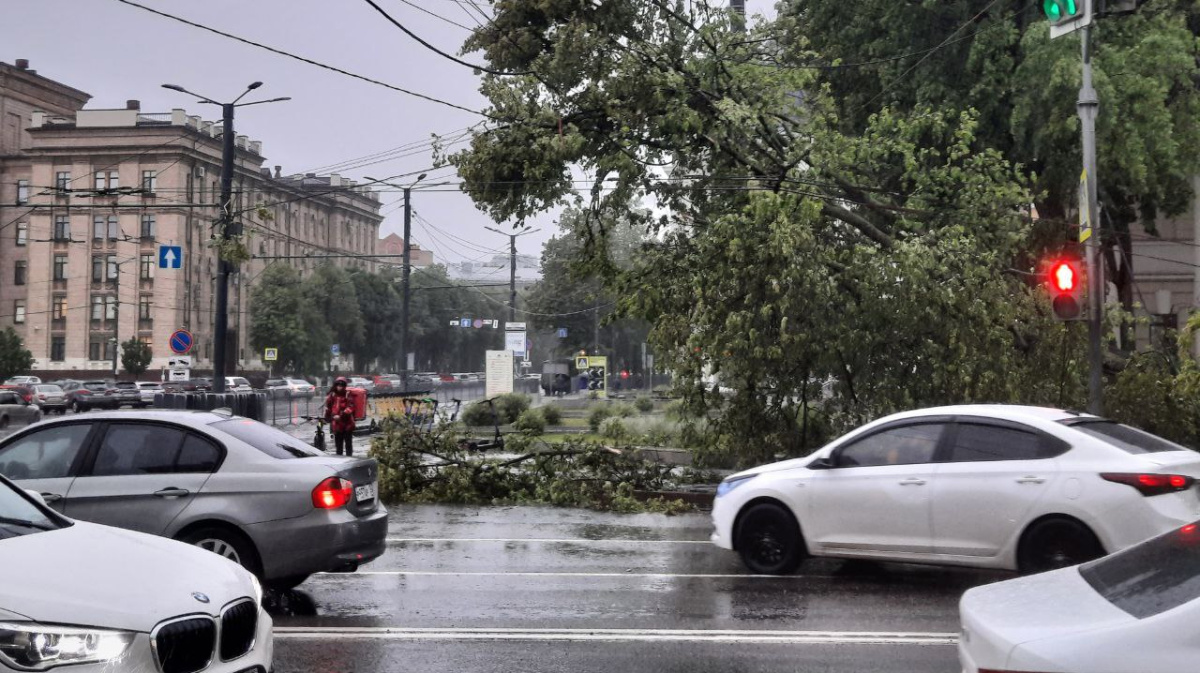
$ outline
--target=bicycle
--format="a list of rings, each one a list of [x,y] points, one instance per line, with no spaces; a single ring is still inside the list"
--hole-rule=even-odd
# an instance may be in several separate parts
[[[324,417],[306,416],[301,416],[300,418],[307,421],[315,421],[317,425],[312,444],[313,447],[324,452],[326,444],[324,427],[326,423]]]

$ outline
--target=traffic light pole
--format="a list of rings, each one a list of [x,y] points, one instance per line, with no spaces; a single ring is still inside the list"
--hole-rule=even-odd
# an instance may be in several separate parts
[[[1080,208],[1087,208],[1087,220],[1093,233],[1085,240],[1088,287],[1088,347],[1089,365],[1088,412],[1098,415],[1103,415],[1103,389],[1102,368],[1103,364],[1102,333],[1104,302],[1104,291],[1103,266],[1099,251],[1098,218],[1095,123],[1099,105],[1097,93],[1093,86],[1090,42],[1092,26],[1086,25],[1080,29],[1082,57],[1082,81],[1077,104],[1078,114],[1081,122],[1083,166],[1086,203],[1080,203]]]
[[[410,373],[408,365],[408,361],[411,282],[411,187],[403,187],[404,210],[403,227],[404,243],[402,277],[402,307],[400,346],[402,390],[407,392]]]

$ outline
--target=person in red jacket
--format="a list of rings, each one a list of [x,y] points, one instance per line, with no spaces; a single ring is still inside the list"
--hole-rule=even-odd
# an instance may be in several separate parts
[[[338,377],[335,382],[325,401],[325,420],[329,423],[334,440],[337,454],[353,456],[352,440],[355,424],[355,417],[353,403],[348,393],[348,381],[343,377]]]

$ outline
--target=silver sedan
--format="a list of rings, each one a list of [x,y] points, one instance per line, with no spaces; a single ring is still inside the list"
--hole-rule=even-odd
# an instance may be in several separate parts
[[[388,516],[378,500],[378,466],[374,458],[330,456],[280,431],[259,422],[223,413],[152,410],[133,414],[112,412],[70,416],[41,423],[0,442],[0,472],[23,488],[39,492],[50,506],[69,517],[168,537],[201,546],[241,564],[275,588],[292,588],[316,572],[349,572],[383,554]]]

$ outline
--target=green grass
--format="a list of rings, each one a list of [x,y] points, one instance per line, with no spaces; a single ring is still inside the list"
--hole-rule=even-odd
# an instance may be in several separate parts
[[[581,427],[588,427],[587,419],[582,417],[578,418],[573,418],[564,416],[558,425],[562,427],[570,427],[574,428]]]

